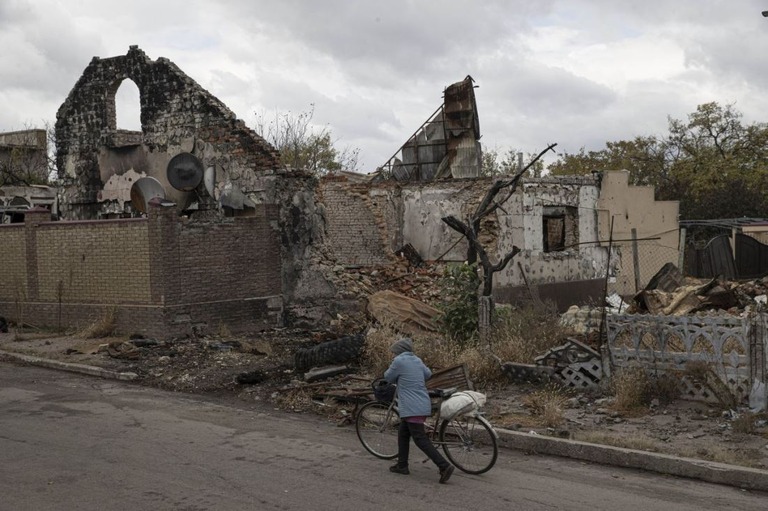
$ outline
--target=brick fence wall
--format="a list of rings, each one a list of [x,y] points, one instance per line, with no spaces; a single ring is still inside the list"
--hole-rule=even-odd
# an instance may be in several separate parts
[[[0,301],[14,301],[18,295],[25,296],[27,292],[26,285],[26,247],[24,226],[20,224],[6,224],[0,226],[0,255],[2,259],[0,266]]]
[[[0,229],[0,243],[9,259],[0,268],[0,316],[42,327],[80,329],[100,319],[109,311],[115,311],[118,332],[168,337],[192,333],[210,333],[224,328],[234,332],[282,325],[281,268],[279,239],[269,224],[277,218],[276,206],[263,206],[254,217],[194,222],[177,218],[175,209],[154,205],[145,219],[73,222],[50,222],[48,210],[32,210],[26,216],[24,226],[10,226]]]

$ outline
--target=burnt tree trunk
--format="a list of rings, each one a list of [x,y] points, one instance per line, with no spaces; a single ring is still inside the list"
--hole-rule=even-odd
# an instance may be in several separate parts
[[[464,222],[452,215],[441,218],[447,225],[464,236],[468,243],[468,250],[467,261],[471,264],[479,260],[483,272],[481,297],[487,301],[484,312],[480,316],[484,317],[489,324],[480,326],[481,336],[485,333],[493,320],[493,305],[492,294],[494,273],[503,270],[507,265],[521,250],[514,244],[512,250],[501,258],[498,263],[493,264],[485,248],[479,241],[479,237],[482,219],[498,209],[502,209],[503,204],[513,195],[523,174],[549,151],[554,149],[557,144],[551,144],[539,154],[527,165],[509,179],[500,179],[495,181],[482,200],[471,217]],[[506,189],[507,194],[498,201],[497,196]]]

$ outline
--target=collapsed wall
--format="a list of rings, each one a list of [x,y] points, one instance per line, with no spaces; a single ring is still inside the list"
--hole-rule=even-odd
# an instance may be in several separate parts
[[[596,204],[599,194],[599,182],[595,176],[571,177],[524,179],[515,193],[493,214],[483,220],[480,238],[493,260],[497,261],[516,246],[522,250],[505,270],[495,275],[494,294],[498,302],[507,303],[529,297],[533,286],[542,298],[550,298],[563,308],[601,296],[608,266],[607,247],[599,243]],[[321,179],[318,199],[325,207],[327,220],[325,249],[330,252],[330,258],[352,270],[361,266],[387,265],[396,260],[396,254],[406,245],[411,245],[423,260],[463,264],[467,255],[467,243],[460,234],[449,228],[441,219],[449,214],[461,219],[468,219],[496,178],[457,179],[427,182],[397,183],[353,183],[339,177]],[[617,264],[618,258],[614,256],[612,264]]]
[[[281,165],[278,152],[224,105],[166,58],[151,60],[135,45],[123,57],[93,58],[58,111],[56,124],[57,162],[62,187],[58,190],[61,222],[50,222],[50,212],[31,213],[32,224],[0,230],[0,243],[20,260],[0,273],[0,312],[15,320],[50,326],[60,322],[58,310],[65,318],[88,322],[117,306],[121,332],[151,331],[211,333],[221,326],[232,331],[305,322],[327,321],[337,306],[346,304],[332,299],[338,292],[326,276],[331,265],[321,250],[325,227],[324,210],[315,202],[316,179],[300,171],[293,171]],[[123,130],[117,124],[115,94],[125,80],[132,81],[139,90],[141,130]],[[160,213],[150,204],[152,198],[160,200],[167,226],[159,238],[148,235],[146,219]],[[197,186],[176,179],[203,168],[204,177]],[[195,165],[170,172],[179,156]],[[40,261],[45,261],[46,274],[42,288]],[[154,185],[136,190],[138,181]],[[94,283],[84,295],[77,290]]]
[[[61,215],[68,219],[90,219],[110,217],[135,216],[136,206],[132,205],[130,192],[133,182],[145,176],[158,180],[170,200],[182,211],[196,199],[194,190],[176,190],[167,177],[168,164],[174,156],[183,153],[192,154],[214,175],[213,195],[217,199],[234,187],[255,202],[271,202],[265,195],[271,185],[264,180],[277,173],[286,172],[279,164],[279,155],[273,147],[253,131],[219,100],[204,89],[166,58],[151,59],[136,46],[131,46],[126,56],[92,59],[58,111],[55,129],[59,178],[66,183],[60,198]],[[140,98],[141,131],[120,130],[117,125],[115,95],[125,80],[132,81],[138,89]]]

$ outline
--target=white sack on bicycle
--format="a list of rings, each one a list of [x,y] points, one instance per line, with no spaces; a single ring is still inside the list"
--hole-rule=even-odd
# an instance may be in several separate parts
[[[453,394],[446,400],[441,403],[440,412],[442,420],[450,420],[457,416],[462,415],[481,408],[486,403],[486,395],[475,391],[461,391]]]

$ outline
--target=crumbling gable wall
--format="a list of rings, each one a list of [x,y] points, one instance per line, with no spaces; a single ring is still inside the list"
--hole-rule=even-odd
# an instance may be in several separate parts
[[[610,291],[618,293],[623,296],[631,296],[640,291],[666,263],[679,264],[679,201],[655,201],[654,187],[629,185],[629,171],[613,171],[603,173],[598,204],[600,237],[607,240],[612,234],[615,246],[622,252],[621,267],[615,280],[609,283]]]
[[[191,193],[178,191],[171,187],[166,176],[167,163],[177,154],[188,151],[198,157],[204,165],[215,169],[217,196],[228,186],[236,186],[247,195],[254,194],[257,202],[263,202],[264,177],[279,171],[279,155],[273,147],[247,127],[221,102],[164,57],[153,61],[138,47],[132,45],[126,55],[109,58],[94,57],[58,111],[56,125],[57,161],[60,177],[70,183],[62,198],[62,215],[68,218],[95,218],[109,214],[118,215],[125,213],[125,203],[130,201],[130,186],[140,177],[150,176],[159,180],[170,199],[183,209],[195,198]],[[132,80],[140,91],[141,131],[120,130],[116,125],[115,94],[124,80]]]

